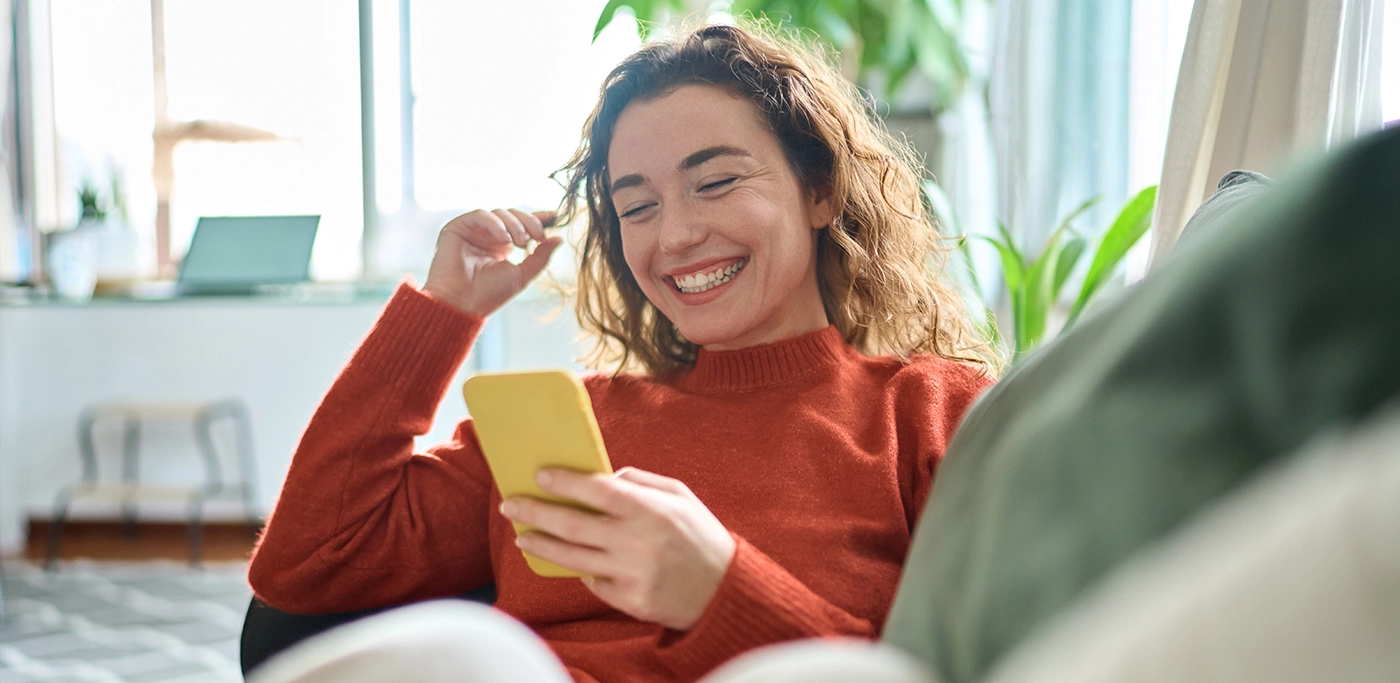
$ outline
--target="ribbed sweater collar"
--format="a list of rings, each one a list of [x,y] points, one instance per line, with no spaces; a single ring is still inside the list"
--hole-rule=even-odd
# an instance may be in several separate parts
[[[729,351],[713,351],[700,350],[694,368],[678,380],[678,385],[686,389],[700,391],[749,391],[782,384],[838,362],[855,351],[848,346],[835,326],[828,327],[797,337],[770,344]]]

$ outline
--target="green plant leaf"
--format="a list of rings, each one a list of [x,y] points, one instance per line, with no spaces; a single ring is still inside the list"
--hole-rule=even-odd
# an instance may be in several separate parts
[[[901,60],[887,59],[885,67],[887,77],[884,86],[887,93],[892,94],[896,92],[917,65],[914,55],[910,54]]]
[[[650,18],[652,10],[652,0],[609,0],[603,9],[594,27],[591,40],[595,43],[599,36],[613,20],[618,10],[624,7],[631,9],[639,24],[645,18]]]
[[[1074,305],[1066,326],[1073,324],[1091,298],[1107,280],[1122,259],[1150,227],[1157,193],[1156,185],[1144,189],[1126,204],[1102,238],[1092,260],[1079,295]]]
[[[998,223],[999,238],[983,236],[979,237],[995,247],[1001,259],[1003,280],[1011,303],[1011,317],[1013,332],[1013,348],[1018,351],[1024,348],[1027,342],[1026,334],[1034,324],[1033,320],[1027,320],[1028,314],[1030,280],[1029,269],[1022,252],[1018,250],[1005,225]]]
[[[664,10],[670,9],[682,12],[686,11],[685,0],[609,0],[602,11],[595,25],[593,36],[594,41],[616,17],[616,12],[625,7],[631,11],[636,20],[638,36],[643,42],[647,41],[654,30],[661,25]]]
[[[996,247],[1002,262],[1003,279],[1007,287],[1008,292],[1014,296],[1022,291],[1025,274],[1025,265],[1014,245],[1009,242],[986,236],[978,236],[984,240]]]
[[[1085,238],[1075,235],[1066,241],[1058,260],[1054,276],[1053,293],[1054,300],[1058,301],[1060,293],[1066,281],[1081,257],[1086,247],[1088,242]]]
[[[1017,321],[1017,338],[1016,353],[1018,357],[1038,345],[1045,332],[1049,315],[1055,304],[1055,280],[1061,255],[1065,247],[1064,236],[1066,231],[1062,228],[1053,232],[1044,249],[1031,265],[1024,278],[1025,295],[1021,313]]]
[[[1016,248],[1015,243],[1004,223],[998,222],[997,226],[999,235],[1011,252],[1016,258],[1019,265],[1019,270],[1024,271],[1028,266],[1027,260],[1024,254]]]
[[[895,55],[889,59],[897,59],[901,56],[888,44],[888,17],[869,2],[856,2],[851,15],[860,43],[859,65],[862,72],[888,64],[887,55]]]
[[[910,28],[906,35],[920,69],[937,88],[944,104],[962,87],[968,77],[968,69],[963,52],[955,34],[932,14],[928,7],[920,4],[909,22]]]
[[[811,24],[805,28],[811,28],[819,37],[828,41],[838,49],[843,51],[850,48],[856,42],[856,33],[846,18],[839,9],[827,2],[823,2],[815,7],[813,11]]]

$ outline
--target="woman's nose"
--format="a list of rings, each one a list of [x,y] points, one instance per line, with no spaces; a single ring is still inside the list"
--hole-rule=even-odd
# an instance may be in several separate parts
[[[689,211],[673,208],[662,213],[659,240],[660,249],[666,254],[679,255],[704,241],[708,233],[701,221]]]

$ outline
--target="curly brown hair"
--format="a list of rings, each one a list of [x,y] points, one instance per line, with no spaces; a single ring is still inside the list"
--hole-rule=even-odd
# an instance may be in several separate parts
[[[582,144],[561,172],[568,179],[557,222],[567,225],[584,204],[589,222],[580,247],[576,310],[581,327],[599,342],[589,360],[594,367],[613,364],[617,371],[639,369],[663,377],[691,367],[699,351],[644,295],[624,259],[619,220],[611,199],[607,156],[617,118],[631,102],[654,100],[684,85],[701,84],[719,87],[753,103],[781,144],[786,159],[805,188],[829,190],[835,219],[819,234],[817,263],[819,288],[827,317],[847,342],[866,355],[932,354],[997,370],[997,358],[981,327],[970,320],[961,294],[937,277],[946,256],[923,194],[915,152],[887,132],[852,85],[827,60],[821,49],[763,26],[708,25],[672,39],[647,44],[616,67],[603,82],[598,103],[585,124]]]

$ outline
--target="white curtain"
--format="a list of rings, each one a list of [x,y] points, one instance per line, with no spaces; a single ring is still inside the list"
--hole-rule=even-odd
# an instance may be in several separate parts
[[[937,181],[947,195],[959,229],[969,236],[996,236],[998,191],[995,153],[985,92],[992,67],[993,35],[993,8],[989,0],[970,0],[964,3],[960,38],[968,61],[968,82],[953,102],[940,113],[937,120],[941,141],[939,153]],[[1000,268],[999,257],[991,246],[975,240],[970,246],[973,257],[973,270],[981,275],[987,304],[991,304],[1001,294],[992,285]]]
[[[15,143],[8,138],[0,148],[0,282],[17,280],[20,276],[20,245],[16,212],[14,207],[9,170],[15,159]],[[1,102],[13,102],[13,79],[11,66],[12,46],[14,31],[14,8],[12,0],[0,0],[0,94]],[[0,106],[0,132],[6,128],[5,115],[12,107]]]
[[[1381,31],[1384,0],[1196,0],[1173,102],[1154,224],[1149,268],[1156,266],[1171,249],[1190,215],[1215,189],[1215,183],[1228,171],[1240,168],[1275,174],[1297,159],[1349,140],[1381,126]]]

